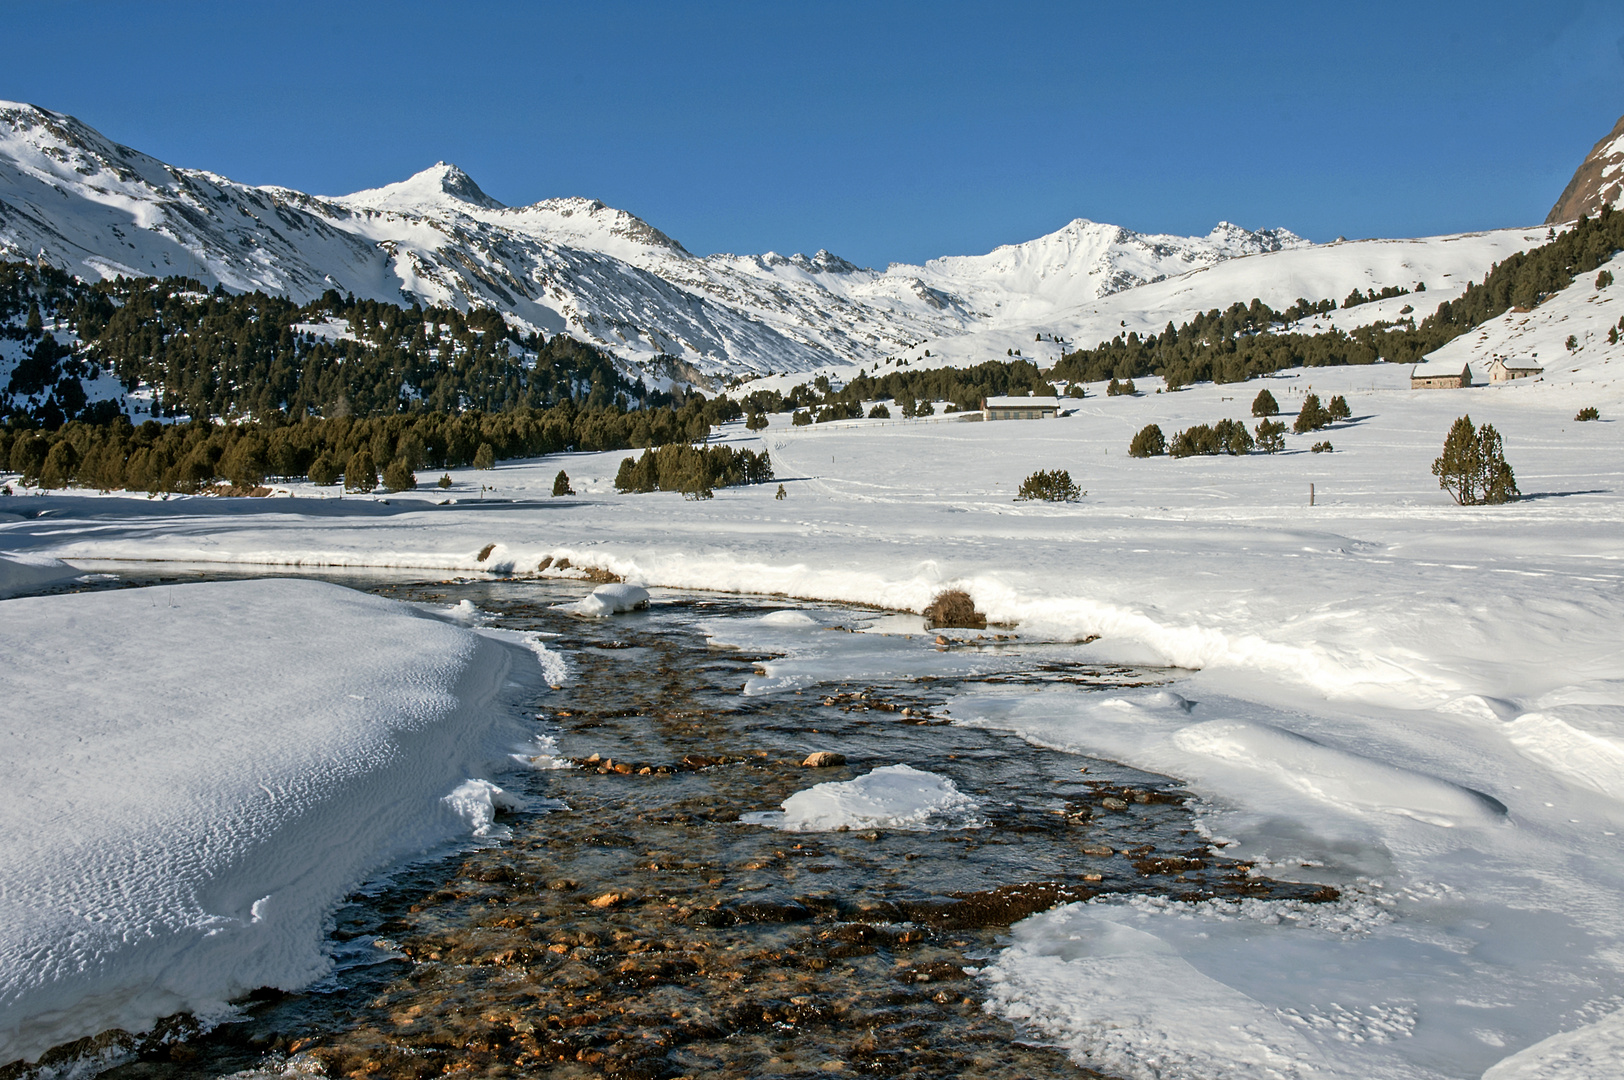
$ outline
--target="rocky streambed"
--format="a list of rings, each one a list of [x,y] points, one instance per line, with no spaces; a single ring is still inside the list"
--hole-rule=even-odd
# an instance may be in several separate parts
[[[788,1077],[833,1075],[1022,1077],[1091,1075],[983,1009],[975,973],[1014,921],[1063,902],[1128,891],[1190,900],[1243,896],[1330,898],[1312,887],[1268,881],[1210,848],[1196,832],[1178,784],[1114,764],[1035,748],[1003,733],[950,724],[940,706],[969,676],[824,682],[778,693],[741,692],[773,657],[711,646],[705,627],[783,607],[754,599],[661,593],[649,611],[591,621],[556,610],[586,587],[569,583],[482,581],[371,587],[402,599],[477,605],[499,626],[555,634],[548,646],[568,656],[573,677],[532,704],[537,729],[556,738],[564,768],[516,772],[498,779],[528,807],[503,817],[512,839],[403,871],[350,900],[332,932],[337,968],[326,982],[296,994],[262,993],[235,1020],[200,1035],[184,1020],[138,1045],[139,1059],[112,1070],[111,1077],[326,1076]],[[815,784],[852,778],[898,762],[945,777],[980,801],[978,827],[787,833],[740,820]],[[1172,680],[1173,672],[1060,663],[1014,638],[958,634],[945,647],[1002,651],[997,673],[974,678],[1014,686],[1055,680],[1104,688]],[[804,763],[815,750],[845,759],[818,769]]]

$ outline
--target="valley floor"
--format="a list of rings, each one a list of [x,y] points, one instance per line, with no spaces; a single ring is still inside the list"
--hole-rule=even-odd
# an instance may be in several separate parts
[[[1128,1077],[1616,1077],[1624,1065],[1624,634],[1624,396],[1609,369],[1581,365],[1536,381],[1458,391],[1410,391],[1407,367],[1300,370],[1241,385],[1074,401],[1070,416],[1038,422],[856,422],[792,429],[781,416],[761,435],[781,484],[719,490],[711,501],[612,492],[622,454],[568,455],[452,474],[453,486],[382,498],[336,498],[302,483],[268,499],[140,498],[47,492],[0,500],[0,550],[95,569],[99,560],[303,567],[388,565],[451,574],[532,574],[543,559],[601,568],[641,584],[818,598],[919,612],[943,586],[966,587],[989,617],[1027,638],[1087,639],[1097,659],[1199,669],[1178,691],[1055,692],[1009,699],[991,690],[956,697],[948,711],[959,722],[1016,730],[1032,743],[1097,755],[1183,779],[1202,797],[1204,827],[1271,874],[1337,885],[1336,904],[1088,902],[1029,919],[981,974],[996,1006],[1096,1069]],[[1126,457],[1135,430],[1249,417],[1251,397],[1267,386],[1289,415],[1309,392],[1346,395],[1354,419],[1312,436],[1290,436],[1284,454],[1182,459]],[[1428,472],[1451,422],[1464,412],[1498,427],[1525,498],[1507,507],[1457,508]],[[1088,494],[1075,505],[1014,502],[1014,490],[1030,471],[1064,467]],[[775,669],[791,685],[798,654],[793,644]],[[560,468],[581,495],[550,498]],[[1601,409],[1600,423],[1573,422],[1585,405]]]

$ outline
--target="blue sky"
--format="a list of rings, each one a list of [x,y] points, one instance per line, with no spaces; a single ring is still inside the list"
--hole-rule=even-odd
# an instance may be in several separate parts
[[[1419,235],[1540,221],[1587,150],[1624,112],[1624,3],[1263,4],[673,3],[109,3],[0,0],[8,47],[0,96],[71,113],[115,139],[177,164],[328,195],[388,183],[445,158],[463,167],[494,197],[513,205],[557,195],[587,195],[638,214],[697,252],[828,249],[867,266],[984,251],[1044,234],[1079,216],[1154,232],[1204,233],[1222,218],[1253,228],[1283,226],[1312,238]]]

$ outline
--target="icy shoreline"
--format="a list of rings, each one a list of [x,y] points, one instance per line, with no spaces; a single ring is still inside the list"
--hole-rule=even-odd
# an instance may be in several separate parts
[[[0,1061],[31,1059],[52,1046],[116,1027],[138,1033],[166,1014],[219,1015],[229,1001],[261,986],[296,989],[326,972],[325,919],[348,892],[383,867],[489,828],[490,777],[524,739],[523,729],[497,699],[516,672],[513,648],[401,604],[319,582],[266,579],[7,600],[0,607],[0,719],[7,734],[0,781]]]

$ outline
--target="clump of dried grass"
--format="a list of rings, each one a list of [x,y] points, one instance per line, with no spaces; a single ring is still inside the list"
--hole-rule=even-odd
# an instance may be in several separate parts
[[[948,589],[938,594],[923,612],[930,629],[949,628],[984,629],[987,624],[985,615],[977,610],[971,597],[963,589]]]

